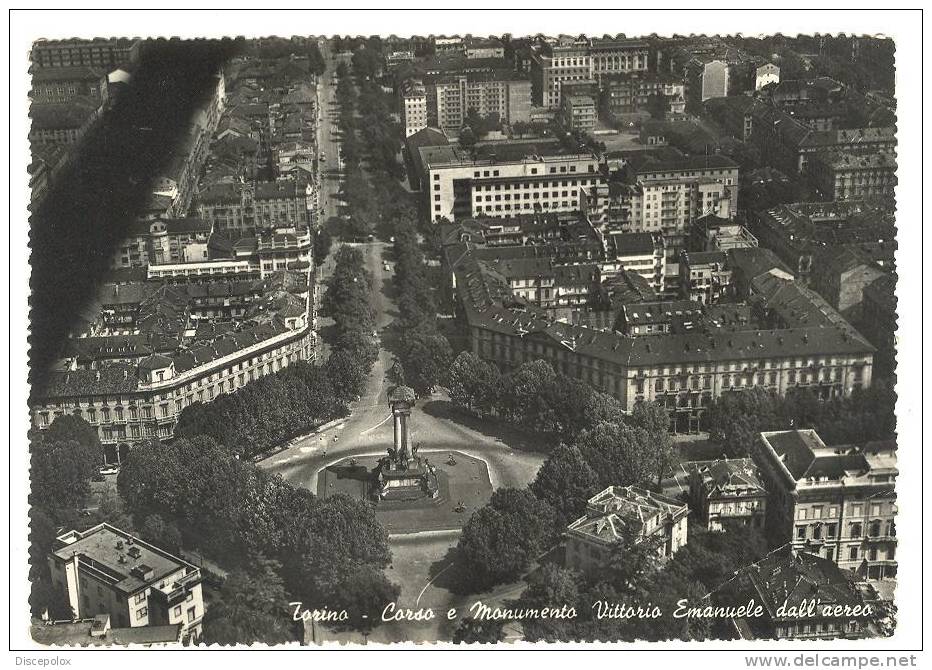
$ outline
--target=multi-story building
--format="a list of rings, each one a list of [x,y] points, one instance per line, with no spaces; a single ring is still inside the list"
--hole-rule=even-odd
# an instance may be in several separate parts
[[[533,98],[536,105],[555,110],[560,108],[562,101],[561,89],[562,83],[592,79],[592,71],[589,44],[587,40],[567,37],[561,37],[555,44],[544,42],[538,45],[533,55],[532,66]]]
[[[763,388],[782,395],[794,388],[807,387],[825,398],[840,397],[870,386],[874,348],[825,302],[801,310],[802,301],[811,297],[805,292],[782,304],[783,291],[777,291],[774,309],[765,312],[767,327],[754,322],[696,332],[664,334],[647,337],[630,337],[557,321],[530,307],[518,309],[509,287],[490,282],[476,254],[458,242],[446,246],[446,266],[450,270],[457,299],[457,313],[469,338],[470,351],[509,370],[531,360],[547,359],[559,373],[579,379],[618,399],[627,412],[639,402],[662,402],[672,413],[676,426],[695,426],[705,407],[722,394],[750,388]],[[767,306],[768,292],[761,290],[755,300]],[[786,281],[775,275],[763,273],[775,281]]]
[[[691,227],[689,238],[686,245],[690,251],[726,251],[730,249],[755,247],[760,246],[755,236],[742,225],[732,220],[721,217],[714,214],[709,214],[695,220]]]
[[[596,103],[594,99],[590,96],[582,95],[564,95],[563,98],[562,108],[563,118],[568,128],[573,131],[590,132],[595,128],[597,118]]]
[[[499,59],[504,58],[504,46],[500,39],[494,39],[466,38],[463,42],[463,50],[467,59]]]
[[[690,503],[709,531],[722,531],[735,524],[763,530],[766,511],[767,493],[759,479],[756,467],[750,458],[724,459],[686,462],[681,466],[688,475]]]
[[[650,47],[647,41],[628,39],[593,39],[562,37],[555,42],[541,41],[535,45],[531,55],[531,71],[534,84],[534,100],[537,105],[556,110],[562,106],[562,90],[565,85],[592,80],[598,84],[606,77],[628,72],[646,72],[649,68]]]
[[[754,90],[758,91],[767,86],[780,83],[780,70],[779,66],[768,62],[756,68],[755,73]]]
[[[893,198],[896,184],[896,160],[894,156],[886,153],[837,151],[815,153],[808,162],[808,174],[819,192],[825,200],[834,200],[882,198]]]
[[[109,103],[109,90],[107,72],[87,65],[49,69],[39,69],[33,73],[31,98],[34,104],[67,103],[78,97],[94,101],[100,109]]]
[[[639,233],[627,233],[612,231],[604,236],[607,260],[610,264],[613,260],[620,265],[619,269],[638,273],[647,280],[649,286],[660,294],[665,290],[666,258],[664,239],[661,235],[643,232]]]
[[[651,51],[649,42],[639,39],[605,39],[593,38],[590,43],[590,57],[591,71],[590,78],[601,83],[605,78],[628,73],[648,71]]]
[[[117,627],[181,625],[181,641],[197,642],[201,635],[205,606],[202,594],[202,576],[199,568],[157,547],[103,522],[83,532],[72,530],[57,537],[48,561],[53,585],[65,595],[76,620],[107,614]]]
[[[423,82],[416,80],[408,80],[403,83],[401,90],[402,116],[405,132],[405,137],[409,137],[423,128],[428,127],[427,94]]]
[[[230,275],[214,272],[175,277],[175,286],[156,279],[146,282],[104,285],[94,303],[98,309],[77,331],[61,361],[29,400],[33,425],[42,431],[58,416],[71,413],[85,419],[99,434],[108,462],[119,462],[133,443],[152,438],[169,439],[182,409],[195,402],[208,402],[299,360],[311,360],[316,356],[313,302],[306,268],[302,271],[272,272],[250,283],[248,290],[233,289],[228,280],[246,276],[244,272]],[[195,270],[210,263],[149,266],[149,273],[193,266]],[[259,278],[264,257],[256,253],[243,264],[256,268],[254,277]]]
[[[418,149],[422,171],[421,184],[425,193],[427,210],[432,220],[486,217],[506,217],[537,212],[579,212],[582,188],[604,182],[604,178],[598,169],[598,157],[594,154],[565,153],[556,142],[536,142],[486,143],[475,147],[473,155],[468,155],[454,146],[422,147]]]
[[[731,160],[722,156],[696,156],[658,157],[644,151],[645,155],[631,158],[620,174],[620,178],[611,180],[607,187],[599,188],[600,184],[588,185],[584,190],[581,207],[593,222],[603,231],[644,232],[663,235],[669,262],[676,263],[694,221],[711,213],[728,219],[737,208],[738,184],[738,166]]]
[[[727,262],[727,254],[722,251],[690,252],[683,251],[680,257],[680,291],[685,298],[705,304],[716,304],[727,292],[732,280],[732,271]]]
[[[750,450],[768,493],[766,528],[774,544],[791,543],[794,549],[818,555],[869,580],[893,579],[897,575],[895,518],[897,511],[895,484],[897,475],[895,442],[879,442],[860,446],[850,445],[827,447],[812,429],[764,432]]]
[[[640,71],[606,77],[603,81],[602,106],[605,111],[615,116],[650,113],[650,106],[654,98],[662,98],[664,103],[663,107],[666,112],[680,114],[685,111],[685,85],[681,77],[670,73],[653,73]]]
[[[789,266],[800,281],[808,284],[820,259],[833,257],[845,248],[854,247],[861,253],[866,253],[874,263],[888,271],[895,266],[896,243],[894,209],[889,201],[868,201],[846,200],[829,202],[791,203],[756,213],[749,219],[752,229],[762,245],[772,250]]]
[[[304,228],[308,226],[310,218],[308,198],[313,198],[316,191],[312,183],[308,182],[303,185],[293,179],[282,179],[271,182],[221,183],[209,185],[198,194],[197,205],[198,216],[211,224],[216,231],[228,231],[235,234],[243,234],[266,228],[284,227],[289,228]]]
[[[751,143],[761,152],[760,162],[790,175],[805,174],[809,162],[814,155],[824,152],[851,152],[873,154],[894,154],[896,146],[895,125],[888,125],[836,128],[834,124],[821,125],[815,122],[820,118],[797,117],[791,109],[784,109],[744,94],[709,100],[704,106],[705,112],[735,137]],[[820,126],[832,129],[819,130]]]
[[[886,273],[886,271],[856,247],[846,247],[831,256],[824,256],[813,274],[812,288],[819,292],[829,303],[850,321],[859,322],[862,316],[861,311],[864,289]]]
[[[861,319],[856,324],[860,330],[878,350],[875,357],[877,374],[884,378],[892,377],[896,367],[897,296],[896,291],[897,277],[895,273],[887,273],[864,288],[861,310]]]
[[[588,500],[585,514],[568,526],[566,536],[566,566],[571,569],[587,571],[602,567],[610,560],[612,553],[621,542],[628,541],[647,542],[654,546],[659,557],[670,558],[687,542],[687,528],[688,506],[680,501],[633,486],[610,486]]]
[[[729,66],[727,62],[717,59],[707,60],[700,58],[693,58],[687,65],[685,71],[685,87],[687,106],[692,109],[701,109],[702,104],[711,99],[724,97],[728,96],[729,84]]]
[[[139,59],[141,40],[120,38],[119,39],[67,40],[39,40],[33,46],[31,52],[33,68],[57,68],[79,66],[106,68],[108,72],[122,65],[134,65]]]
[[[785,546],[775,550],[759,561],[741,569],[730,579],[707,596],[708,603],[713,607],[746,608],[751,603],[761,608],[759,616],[751,607],[745,616],[719,620],[713,623],[713,636],[740,640],[769,639],[794,640],[856,639],[871,636],[870,625],[875,613],[867,597],[869,591],[866,586],[854,580],[830,560]]]
[[[185,254],[186,248],[195,243],[207,243],[212,229],[208,222],[195,218],[181,218],[137,222],[131,225],[128,233],[114,253],[111,263],[112,268],[146,267],[150,264],[157,265],[194,260]]]
[[[99,117],[100,109],[91,99],[74,99],[67,103],[33,104],[30,109],[31,125],[29,133],[29,140],[32,145],[76,145],[93,126]]]
[[[427,125],[437,126],[447,134],[457,136],[471,109],[483,117],[495,115],[506,125],[530,120],[531,98],[531,82],[515,73],[498,71],[443,75],[428,78],[426,83]]]

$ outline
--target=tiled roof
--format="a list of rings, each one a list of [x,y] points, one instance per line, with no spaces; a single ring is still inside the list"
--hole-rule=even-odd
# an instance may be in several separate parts
[[[586,515],[569,524],[568,531],[577,533],[606,542],[615,542],[624,538],[624,528],[638,533],[655,518],[654,528],[668,517],[677,519],[688,514],[688,506],[674,499],[633,486],[610,486],[588,500]]]
[[[760,561],[742,569],[732,578],[713,592],[713,600],[717,602],[721,596],[743,598],[749,596],[763,604],[772,619],[780,619],[776,613],[785,604],[784,612],[798,611],[803,602],[818,602],[820,610],[837,605],[853,607],[864,604],[862,596],[856,586],[857,577],[853,573],[844,571],[832,561],[812,554],[794,551],[789,544],[773,551]],[[789,620],[798,621],[795,615],[789,615]]]

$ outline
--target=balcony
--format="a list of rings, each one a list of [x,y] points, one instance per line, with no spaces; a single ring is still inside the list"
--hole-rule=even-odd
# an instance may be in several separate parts
[[[184,601],[191,589],[202,581],[202,576],[200,570],[194,570],[166,587],[165,589],[152,588],[149,597],[154,598],[156,602],[160,603],[166,607],[172,607]]]

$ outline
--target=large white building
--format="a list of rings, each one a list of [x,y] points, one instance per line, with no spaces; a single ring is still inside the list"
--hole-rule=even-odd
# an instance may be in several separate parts
[[[599,159],[594,153],[572,154],[561,153],[557,144],[508,142],[477,145],[475,158],[453,146],[419,148],[423,174],[421,180],[431,220],[486,217],[505,217],[536,212],[579,212],[582,189],[604,183],[604,177],[599,170]],[[550,153],[541,152],[545,145]]]

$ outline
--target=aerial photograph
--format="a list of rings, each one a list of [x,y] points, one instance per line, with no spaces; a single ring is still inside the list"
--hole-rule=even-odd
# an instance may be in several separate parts
[[[421,647],[553,643],[744,645],[766,641],[835,645],[894,637],[899,622],[898,533],[897,306],[897,48],[891,37],[844,34],[634,34],[596,20],[587,34],[481,34],[308,34],[283,21],[280,35],[197,39],[128,36],[29,39],[29,250],[10,250],[28,259],[28,376],[19,401],[29,434],[9,438],[28,453],[28,473],[12,473],[28,491],[28,602],[16,602],[36,649],[373,646],[418,643]]]

